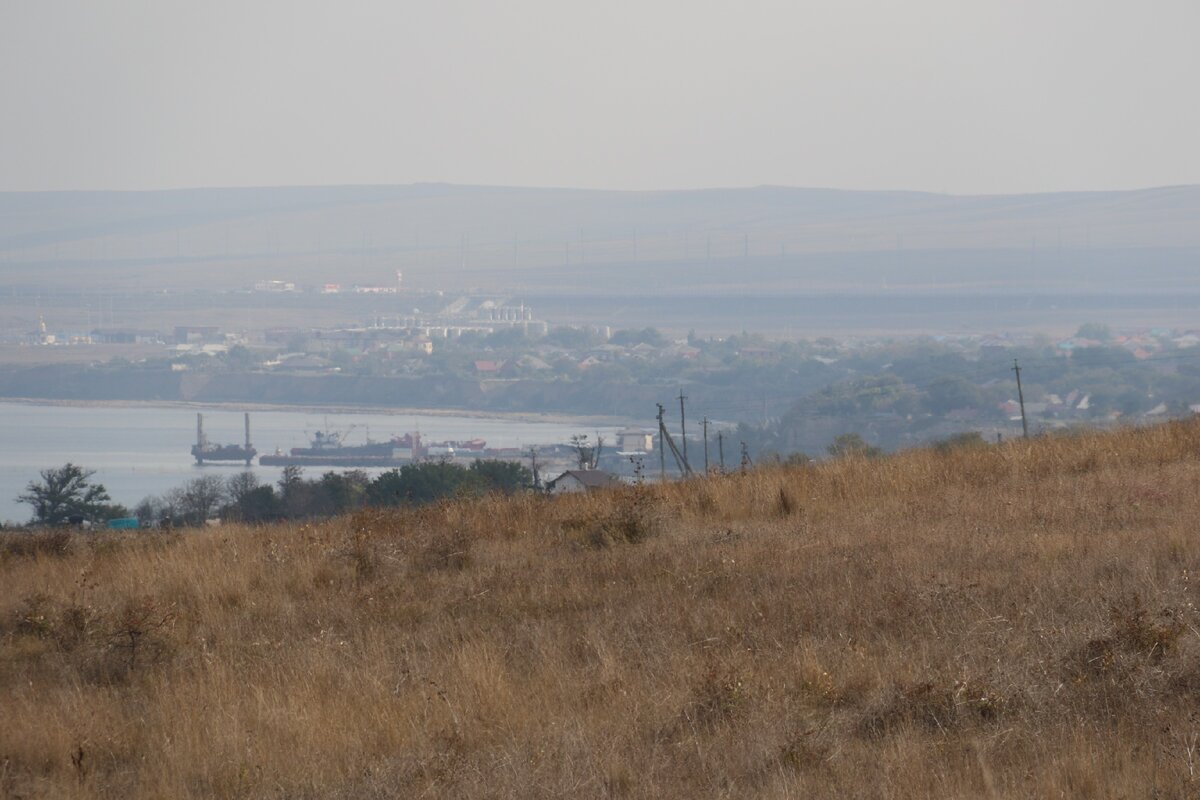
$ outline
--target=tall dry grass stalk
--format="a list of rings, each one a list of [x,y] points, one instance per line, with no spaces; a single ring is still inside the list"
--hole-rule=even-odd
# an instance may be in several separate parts
[[[583,496],[490,498],[398,512],[367,512],[321,524],[223,528],[163,535],[0,540],[0,797],[939,797],[1187,797],[1200,791],[1200,638],[1196,577],[1200,562],[1200,424],[1180,423],[1147,429],[1046,439],[947,453],[915,451],[880,460],[854,460]]]

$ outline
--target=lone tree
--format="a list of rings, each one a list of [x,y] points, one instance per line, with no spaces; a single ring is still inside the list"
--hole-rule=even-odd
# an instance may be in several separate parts
[[[55,525],[69,521],[73,517],[81,517],[88,520],[108,515],[114,508],[107,503],[111,498],[102,484],[90,482],[94,472],[68,462],[63,467],[40,470],[41,481],[31,481],[26,488],[26,493],[17,497],[18,502],[29,504],[34,509],[34,522]]]
[[[858,433],[844,433],[834,438],[833,442],[827,448],[827,452],[834,457],[848,457],[852,456],[872,458],[883,454],[882,449],[868,444]]]

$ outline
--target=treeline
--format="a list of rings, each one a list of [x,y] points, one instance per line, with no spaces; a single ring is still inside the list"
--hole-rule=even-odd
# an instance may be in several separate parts
[[[406,465],[371,478],[365,471],[327,472],[315,479],[305,479],[301,467],[287,466],[277,484],[263,483],[252,472],[243,472],[224,478],[212,474],[196,478],[159,496],[147,497],[133,509],[141,527],[163,527],[201,525],[210,519],[256,523],[328,517],[369,506],[380,507],[424,504],[447,498],[477,496],[490,493],[512,494],[534,488],[531,470],[513,461],[479,460],[466,467],[448,462],[433,461]]]

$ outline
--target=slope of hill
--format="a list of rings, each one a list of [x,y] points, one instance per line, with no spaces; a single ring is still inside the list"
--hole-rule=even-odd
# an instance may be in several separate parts
[[[1199,540],[1200,423],[948,451],[914,451],[878,461],[852,460],[584,496],[495,498],[297,526],[217,528],[169,535],[3,538],[0,557],[0,793],[24,797],[984,797],[1182,797],[1194,793],[1200,732]]]

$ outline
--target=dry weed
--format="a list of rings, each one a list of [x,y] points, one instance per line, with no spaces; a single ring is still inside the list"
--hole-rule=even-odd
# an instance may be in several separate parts
[[[4,534],[0,547],[0,797],[764,797],[1195,796],[1200,784],[1200,618],[1198,614],[1200,423],[830,462],[571,497],[487,497],[410,510],[370,511],[317,524],[221,528],[167,535]]]

